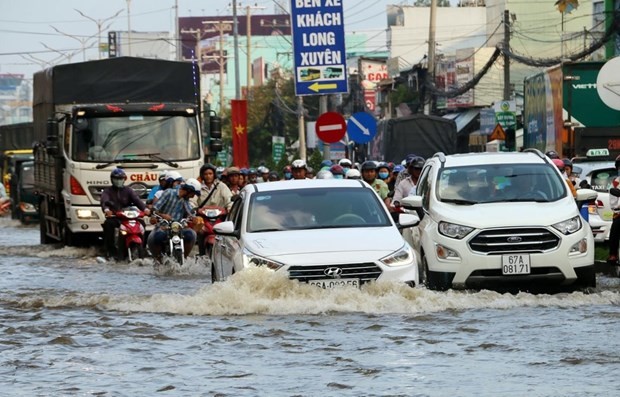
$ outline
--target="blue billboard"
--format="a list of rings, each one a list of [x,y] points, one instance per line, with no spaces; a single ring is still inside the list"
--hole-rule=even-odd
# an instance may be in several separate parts
[[[342,0],[291,0],[291,21],[293,41],[295,85],[296,95],[318,95],[348,92],[344,24]]]

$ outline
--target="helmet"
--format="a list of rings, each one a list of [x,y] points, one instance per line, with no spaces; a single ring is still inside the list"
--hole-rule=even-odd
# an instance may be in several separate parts
[[[323,160],[321,163],[321,168],[328,167],[328,168],[332,166],[333,164],[331,160]]]
[[[316,176],[316,179],[334,179],[334,175],[328,170],[322,170],[318,172]]]
[[[210,163],[205,163],[200,169],[200,176],[202,177],[205,171],[209,169],[212,170],[216,175],[217,169],[214,165]]]
[[[351,169],[346,172],[346,179],[361,179],[361,175],[359,170],[355,169]]]
[[[388,168],[386,169],[390,170],[390,168],[388,164],[389,163],[384,162],[380,162],[379,164],[378,162],[377,169],[384,168]]]
[[[117,168],[111,172],[110,178],[111,176],[111,181],[113,186],[118,188],[122,188],[127,177],[123,169]]]
[[[344,177],[344,171],[342,166],[337,164],[333,165],[332,165],[329,170],[333,175],[343,175]]]
[[[235,175],[239,175],[241,172],[239,168],[234,166],[230,166],[232,167],[228,167],[225,171],[227,176]]]
[[[545,152],[545,155],[551,159],[559,159],[559,156],[557,152],[553,150],[552,150]]]
[[[565,166],[564,162],[558,158],[554,158],[556,159],[552,159],[553,164],[561,171],[564,170]]]
[[[222,175],[225,170],[225,167],[221,166],[218,166],[216,169],[216,174],[218,177]]]
[[[269,173],[269,169],[266,167],[261,165],[257,168],[257,172],[261,174],[268,173]]]
[[[362,163],[361,168],[362,171],[367,170],[375,170],[377,169],[377,165],[376,162],[372,161],[364,161],[366,162]]]
[[[307,165],[305,161],[301,159],[297,159],[292,162],[292,169],[304,169],[308,166]]]
[[[171,184],[176,181],[183,181],[183,177],[182,176],[179,172],[175,171],[169,171],[167,175],[167,176],[166,180],[168,184]]]
[[[338,165],[342,166],[343,167],[349,167],[349,169],[352,165],[352,162],[348,159],[347,158],[343,158],[339,160]]]
[[[182,188],[191,193],[195,193],[198,196],[200,196],[201,190],[201,185],[199,181],[194,178],[190,178],[181,185],[181,189]]]
[[[248,171],[248,175],[257,175],[257,170],[253,168],[250,168]]]
[[[409,155],[405,160],[405,165],[408,169],[408,167],[419,168],[423,168],[425,162],[424,158],[416,155]]]
[[[396,165],[393,170],[394,173],[399,173],[405,170],[404,166],[400,165]]]
[[[111,179],[118,178],[126,179],[127,177],[123,169],[119,168],[115,168],[111,173],[111,176],[110,174]]]
[[[249,174],[249,170],[246,168],[241,168],[240,170],[240,174],[243,175],[247,175]]]
[[[277,172],[275,171],[270,171],[268,177],[268,178],[270,181],[273,180],[275,181],[279,180],[279,176]]]
[[[571,167],[571,169],[573,168],[573,164],[571,160],[567,158],[562,159],[563,162],[565,167]]]
[[[159,175],[158,180],[160,181],[165,180],[169,171],[167,170],[162,170]]]

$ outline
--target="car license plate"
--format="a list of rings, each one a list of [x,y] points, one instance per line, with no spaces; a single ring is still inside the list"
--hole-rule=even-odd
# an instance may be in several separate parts
[[[530,258],[529,254],[507,254],[502,256],[502,275],[515,275],[530,274]]]
[[[345,287],[352,287],[359,288],[360,284],[359,279],[321,279],[319,280],[312,280],[308,281],[309,285],[317,286],[317,287],[325,289],[331,289]]]

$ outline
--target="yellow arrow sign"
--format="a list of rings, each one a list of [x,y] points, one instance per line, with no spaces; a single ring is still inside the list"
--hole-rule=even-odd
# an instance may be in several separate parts
[[[315,92],[318,92],[322,90],[336,89],[337,88],[337,84],[333,83],[321,84],[317,82],[314,83],[308,87],[309,89]]]

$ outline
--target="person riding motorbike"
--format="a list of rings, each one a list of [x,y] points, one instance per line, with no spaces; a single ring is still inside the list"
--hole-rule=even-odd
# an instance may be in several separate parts
[[[307,165],[305,161],[301,159],[297,159],[292,162],[291,166],[292,172],[292,178],[295,179],[306,179]]]
[[[232,193],[226,184],[216,179],[216,167],[209,162],[201,167],[200,171],[201,185],[201,193],[200,197],[196,196],[190,200],[193,206],[200,209],[206,206],[215,206],[230,210],[232,203]],[[197,232],[197,238],[199,249],[199,254],[204,255],[206,251],[203,243],[204,241],[204,234],[202,230]]]
[[[389,206],[389,200],[388,196],[389,190],[387,184],[382,180],[377,177],[377,163],[373,161],[365,161],[361,166],[361,171],[362,179],[371,186],[385,203]]]
[[[114,216],[115,212],[123,208],[131,206],[136,206],[148,216],[150,211],[132,188],[124,186],[127,177],[123,169],[117,168],[112,171],[110,175],[112,186],[105,188],[102,193],[100,200],[101,208],[105,216],[105,220],[103,224],[103,233],[105,254],[108,259],[117,255],[114,238],[114,234],[115,229],[120,227],[120,220]]]
[[[153,213],[169,221],[180,221],[186,218],[191,218],[192,214],[190,199],[201,194],[201,184],[195,178],[190,178],[176,188],[167,189],[153,207]],[[167,236],[166,232],[156,228],[149,236],[147,240],[147,244],[154,258],[161,261],[162,248],[166,242]],[[184,246],[184,253],[186,258],[189,255],[196,241],[196,232],[190,228],[186,228],[182,231]]]

